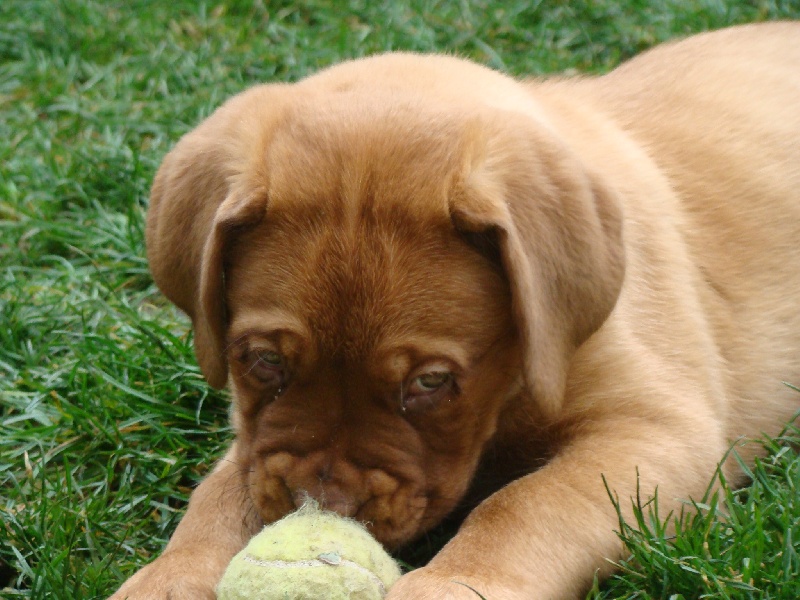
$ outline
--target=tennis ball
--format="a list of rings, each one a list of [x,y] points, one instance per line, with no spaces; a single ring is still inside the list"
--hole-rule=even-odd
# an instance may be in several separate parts
[[[232,559],[217,588],[217,600],[381,600],[390,586],[400,577],[399,567],[362,525],[352,520],[343,518],[333,513],[321,511],[315,503],[308,502],[297,511],[266,527],[248,543],[246,547]]]

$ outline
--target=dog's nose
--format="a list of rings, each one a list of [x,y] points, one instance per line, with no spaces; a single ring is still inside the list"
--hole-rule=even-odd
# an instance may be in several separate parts
[[[357,512],[360,507],[354,496],[345,492],[336,484],[318,486],[320,487],[316,490],[312,491],[303,489],[293,492],[293,500],[296,507],[300,507],[310,498],[314,500],[325,510],[335,512],[345,517],[353,517]]]

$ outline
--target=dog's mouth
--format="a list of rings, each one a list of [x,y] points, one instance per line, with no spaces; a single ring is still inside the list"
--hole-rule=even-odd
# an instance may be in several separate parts
[[[396,548],[414,539],[438,522],[449,511],[449,507],[444,507],[439,490],[428,486],[421,469],[406,461],[392,461],[400,466],[395,468],[365,467],[341,458],[333,458],[329,452],[321,451],[300,457],[279,450],[257,459],[248,472],[248,483],[254,503],[266,523],[276,520],[312,499],[326,509],[363,522],[377,539],[389,549]]]

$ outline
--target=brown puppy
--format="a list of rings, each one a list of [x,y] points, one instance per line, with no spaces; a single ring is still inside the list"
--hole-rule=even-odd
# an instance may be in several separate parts
[[[392,548],[419,536],[462,503],[469,489],[483,499],[454,538],[428,566],[403,577],[388,595],[393,600],[474,599],[465,582],[492,600],[575,598],[623,552],[602,476],[626,506],[638,483],[644,493],[657,489],[665,514],[684,498],[701,496],[733,439],[777,432],[800,404],[782,381],[800,379],[800,24],[772,24],[729,29],[661,47],[600,78],[522,83],[457,58],[393,54],[342,64],[296,84],[260,86],[232,99],[183,139],[165,159],[153,187],[147,234],[152,271],[163,292],[192,317],[198,360],[211,385],[232,387],[237,441],[226,458],[195,492],[186,515],[162,557],[129,580],[113,598],[209,598],[227,562],[261,526],[293,510],[304,495],[368,523],[376,537]],[[757,451],[757,443],[738,448],[748,461]],[[726,477],[742,480],[730,464]]]

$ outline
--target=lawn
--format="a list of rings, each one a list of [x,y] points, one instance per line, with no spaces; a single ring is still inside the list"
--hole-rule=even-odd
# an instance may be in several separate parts
[[[230,441],[226,395],[209,389],[197,368],[185,319],[155,290],[144,258],[143,221],[150,182],[160,160],[175,141],[228,96],[254,83],[271,80],[291,81],[339,60],[391,49],[453,52],[515,74],[542,74],[559,71],[602,72],[661,40],[734,23],[800,17],[800,1],[663,0],[659,2],[434,0],[269,2],[246,0],[206,4],[190,1],[3,0],[0,4],[0,518],[0,596],[4,598],[103,598],[136,569],[158,555],[183,512],[188,495]],[[788,429],[783,440],[765,441],[771,453],[752,470],[753,487],[705,499],[680,522],[676,538],[667,537],[652,505],[643,508],[640,522],[620,526],[632,554],[621,575],[593,590],[592,598],[800,598],[800,460],[787,441],[800,441],[797,429]]]

